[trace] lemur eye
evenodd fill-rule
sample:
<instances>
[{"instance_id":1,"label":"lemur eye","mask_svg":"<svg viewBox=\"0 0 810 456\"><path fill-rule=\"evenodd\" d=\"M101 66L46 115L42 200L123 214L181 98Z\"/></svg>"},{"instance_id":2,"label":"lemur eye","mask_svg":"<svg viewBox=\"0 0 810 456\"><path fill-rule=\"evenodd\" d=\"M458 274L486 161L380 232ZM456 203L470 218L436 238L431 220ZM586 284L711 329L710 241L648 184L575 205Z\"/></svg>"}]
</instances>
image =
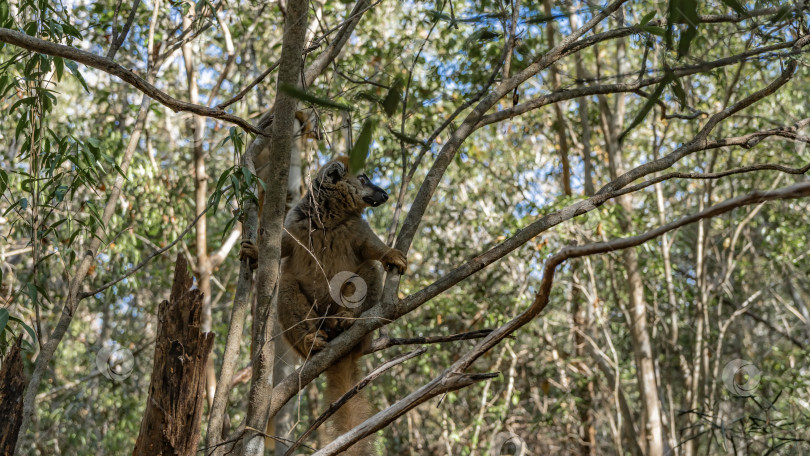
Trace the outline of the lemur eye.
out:
<instances>
[{"instance_id":1,"label":"lemur eye","mask_svg":"<svg viewBox=\"0 0 810 456\"><path fill-rule=\"evenodd\" d=\"M364 184L368 182L368 179L366 175L362 174L358 176L359 181Z\"/></svg>"}]
</instances>

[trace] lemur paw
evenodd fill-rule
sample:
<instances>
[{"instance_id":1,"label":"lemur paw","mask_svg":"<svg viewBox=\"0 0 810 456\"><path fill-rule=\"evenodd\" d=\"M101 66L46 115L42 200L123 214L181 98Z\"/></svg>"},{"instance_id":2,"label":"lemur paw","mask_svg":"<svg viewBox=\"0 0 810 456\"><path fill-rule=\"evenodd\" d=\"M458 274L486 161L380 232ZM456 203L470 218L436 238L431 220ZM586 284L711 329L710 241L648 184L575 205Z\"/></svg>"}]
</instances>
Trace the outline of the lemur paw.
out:
<instances>
[{"instance_id":1,"label":"lemur paw","mask_svg":"<svg viewBox=\"0 0 810 456\"><path fill-rule=\"evenodd\" d=\"M341 332L347 330L354 322L356 318L353 312L346 310L342 310L332 315L331 322L330 326L334 329L339 329Z\"/></svg>"},{"instance_id":2,"label":"lemur paw","mask_svg":"<svg viewBox=\"0 0 810 456\"><path fill-rule=\"evenodd\" d=\"M307 351L313 354L325 348L328 343L327 336L326 332L322 330L318 330L317 332L308 334L303 338L304 346Z\"/></svg>"},{"instance_id":3,"label":"lemur paw","mask_svg":"<svg viewBox=\"0 0 810 456\"><path fill-rule=\"evenodd\" d=\"M399 274L403 274L407 267L407 261L406 257L404 253L396 249L391 249L385 254L381 260L380 260L387 271L391 271L395 268L398 270Z\"/></svg>"},{"instance_id":4,"label":"lemur paw","mask_svg":"<svg viewBox=\"0 0 810 456\"><path fill-rule=\"evenodd\" d=\"M258 250L257 246L253 243L249 241L242 241L240 250L239 255L240 260L248 259L251 269L256 269L258 265Z\"/></svg>"}]
</instances>

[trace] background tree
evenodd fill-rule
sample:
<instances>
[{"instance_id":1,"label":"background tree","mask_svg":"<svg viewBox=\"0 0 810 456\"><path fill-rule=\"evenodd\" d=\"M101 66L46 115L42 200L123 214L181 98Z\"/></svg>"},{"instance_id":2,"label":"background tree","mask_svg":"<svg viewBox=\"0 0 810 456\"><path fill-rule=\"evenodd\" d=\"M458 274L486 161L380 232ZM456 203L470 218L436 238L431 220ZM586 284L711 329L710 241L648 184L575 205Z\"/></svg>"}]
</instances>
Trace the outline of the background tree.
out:
<instances>
[{"instance_id":1,"label":"background tree","mask_svg":"<svg viewBox=\"0 0 810 456\"><path fill-rule=\"evenodd\" d=\"M533 454L799 454L810 450L810 383L807 344L810 334L810 246L807 239L808 151L807 7L802 3L674 0L659 2L618 0L602 4L566 0L229 2L0 0L0 215L0 355L22 334L26 388L18 454L118 454L132 450L145 407L156 334L157 304L168 297L175 254L183 253L205 295L203 328L215 332L201 442L206 454L261 454L267 444L282 454L296 441L330 455L380 428L380 446L389 454L482 454L524 446ZM319 165L351 150L367 153L366 169L393 199L366 215L379 234L410 257L408 273L388 276L383 302L306 364L285 357L273 336L273 285L284 206L298 197ZM366 333L380 329L372 352L363 359L368 372L386 367L364 387L381 413L334 442L310 427L326 410L317 376ZM261 262L255 276L233 251L240 237L258 242ZM271 146L273 178L259 184L253 157ZM255 197L262 184L269 195L258 236ZM287 405L288 413L265 440L263 423Z\"/></svg>"}]
</instances>

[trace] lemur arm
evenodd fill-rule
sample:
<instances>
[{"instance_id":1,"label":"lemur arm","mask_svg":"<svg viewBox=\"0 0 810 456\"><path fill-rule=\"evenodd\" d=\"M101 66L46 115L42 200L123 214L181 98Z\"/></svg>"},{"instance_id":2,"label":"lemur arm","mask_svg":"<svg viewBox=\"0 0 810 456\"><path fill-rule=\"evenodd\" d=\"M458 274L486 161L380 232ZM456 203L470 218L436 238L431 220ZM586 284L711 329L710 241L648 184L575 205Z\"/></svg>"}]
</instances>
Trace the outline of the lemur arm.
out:
<instances>
[{"instance_id":1,"label":"lemur arm","mask_svg":"<svg viewBox=\"0 0 810 456\"><path fill-rule=\"evenodd\" d=\"M355 250L362 259L367 260L375 260L380 261L387 270L397 269L400 274L404 273L407 267L407 260L403 252L388 246L375 234L366 221L362 220L355 225Z\"/></svg>"}]
</instances>

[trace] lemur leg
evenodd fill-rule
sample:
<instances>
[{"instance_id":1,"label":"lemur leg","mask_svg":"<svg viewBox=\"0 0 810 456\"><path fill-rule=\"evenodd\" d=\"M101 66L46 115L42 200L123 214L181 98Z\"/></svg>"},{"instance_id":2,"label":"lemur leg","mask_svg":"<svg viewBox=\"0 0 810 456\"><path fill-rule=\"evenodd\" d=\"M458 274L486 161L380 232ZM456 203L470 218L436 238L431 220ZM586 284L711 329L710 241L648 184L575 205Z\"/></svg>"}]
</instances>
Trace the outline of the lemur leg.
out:
<instances>
[{"instance_id":1,"label":"lemur leg","mask_svg":"<svg viewBox=\"0 0 810 456\"><path fill-rule=\"evenodd\" d=\"M300 288L298 282L295 278L282 276L279 292L278 303L278 316L285 339L301 357L305 358L324 348L327 343L327 333L319 327L324 323L316 311L315 306L311 304Z\"/></svg>"}]
</instances>

